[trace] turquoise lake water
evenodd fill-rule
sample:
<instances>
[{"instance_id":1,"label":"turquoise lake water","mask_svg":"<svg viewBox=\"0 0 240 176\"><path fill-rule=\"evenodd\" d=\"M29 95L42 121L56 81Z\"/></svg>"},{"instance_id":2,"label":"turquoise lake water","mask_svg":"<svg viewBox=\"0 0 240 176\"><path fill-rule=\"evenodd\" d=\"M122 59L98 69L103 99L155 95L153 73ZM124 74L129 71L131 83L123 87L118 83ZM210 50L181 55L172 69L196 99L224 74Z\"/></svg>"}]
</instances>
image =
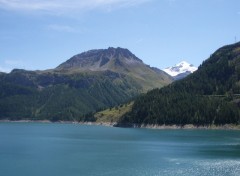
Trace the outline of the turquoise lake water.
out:
<instances>
[{"instance_id":1,"label":"turquoise lake water","mask_svg":"<svg viewBox=\"0 0 240 176\"><path fill-rule=\"evenodd\" d=\"M0 123L0 176L174 176L240 176L240 131L208 130L166 130L134 129L117 128L98 126L89 126L76 124L38 123Z\"/></svg>"}]
</instances>

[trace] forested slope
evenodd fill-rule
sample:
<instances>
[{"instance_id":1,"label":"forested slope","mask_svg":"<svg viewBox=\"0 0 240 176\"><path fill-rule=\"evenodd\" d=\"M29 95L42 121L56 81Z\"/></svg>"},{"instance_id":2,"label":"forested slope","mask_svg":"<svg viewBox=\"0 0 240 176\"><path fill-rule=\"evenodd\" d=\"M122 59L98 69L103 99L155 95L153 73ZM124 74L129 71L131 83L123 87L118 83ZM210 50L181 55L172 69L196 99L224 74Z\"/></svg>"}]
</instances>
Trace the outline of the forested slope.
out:
<instances>
[{"instance_id":1,"label":"forested slope","mask_svg":"<svg viewBox=\"0 0 240 176\"><path fill-rule=\"evenodd\" d=\"M219 49L206 60L202 64L197 71L184 79L173 83L172 84L161 89L156 89L138 98L133 105L132 111L120 119L118 125L121 126L130 126L134 124L157 124L161 125L164 124L169 125L173 124L182 125L188 124L203 125L210 125L214 124L219 125L232 123L237 125L240 121L239 111L240 101L239 97L240 89L240 43L236 43L236 44L225 46Z\"/></svg>"},{"instance_id":2,"label":"forested slope","mask_svg":"<svg viewBox=\"0 0 240 176\"><path fill-rule=\"evenodd\" d=\"M141 93L153 88L161 87L170 83L173 79L162 71L153 69L145 64L128 50L120 48L108 48L110 49L88 51L74 56L54 69L41 71L29 71L17 69L8 74L0 73L0 119L5 119L18 120L22 119L41 120L50 120L54 121L63 120L92 121L96 120L93 115L94 112L121 104L129 101Z\"/></svg>"}]
</instances>

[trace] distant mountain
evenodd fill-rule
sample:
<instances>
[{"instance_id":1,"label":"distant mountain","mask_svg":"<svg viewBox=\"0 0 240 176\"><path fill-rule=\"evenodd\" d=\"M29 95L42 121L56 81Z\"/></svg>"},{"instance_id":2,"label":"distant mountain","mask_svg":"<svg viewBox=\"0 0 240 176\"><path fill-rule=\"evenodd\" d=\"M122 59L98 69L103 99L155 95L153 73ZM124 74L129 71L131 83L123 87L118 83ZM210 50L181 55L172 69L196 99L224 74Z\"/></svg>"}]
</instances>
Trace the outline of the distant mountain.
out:
<instances>
[{"instance_id":1,"label":"distant mountain","mask_svg":"<svg viewBox=\"0 0 240 176\"><path fill-rule=\"evenodd\" d=\"M240 53L240 42L235 44L225 46L219 49L208 59L202 63L196 71L184 79L175 82L161 89L155 89L138 98L133 105L132 110L121 118L118 123L119 126L131 126L134 124L138 125L147 124L170 125L174 124L181 125L189 124L200 125L213 125L236 124L240 124Z\"/></svg>"},{"instance_id":2,"label":"distant mountain","mask_svg":"<svg viewBox=\"0 0 240 176\"><path fill-rule=\"evenodd\" d=\"M172 82L173 79L164 72L156 68L153 68L143 63L143 61L138 58L127 49L119 48L114 48L110 47L107 49L91 50L74 56L65 62L59 65L56 69L56 71L68 73L79 72L96 72L111 71L117 73L126 75L132 78L140 87L140 92L145 92L151 89L164 86Z\"/></svg>"},{"instance_id":3,"label":"distant mountain","mask_svg":"<svg viewBox=\"0 0 240 176\"><path fill-rule=\"evenodd\" d=\"M61 64L56 68L59 69L74 69L82 71L103 71L108 70L120 72L125 72L126 67L132 67L143 64L142 60L138 58L127 49L119 48L114 48L110 47L107 49L91 50L74 56L65 62Z\"/></svg>"},{"instance_id":4,"label":"distant mountain","mask_svg":"<svg viewBox=\"0 0 240 176\"><path fill-rule=\"evenodd\" d=\"M179 63L174 66L170 67L167 68L162 71L164 71L170 75L176 80L178 80L184 78L190 74L196 71L197 69L197 68L185 61L183 61Z\"/></svg>"},{"instance_id":5,"label":"distant mountain","mask_svg":"<svg viewBox=\"0 0 240 176\"><path fill-rule=\"evenodd\" d=\"M54 69L41 71L30 71L15 69L10 74L0 74L0 119L38 119L40 120L47 119L55 121L60 120L94 121L92 113L101 109L115 106L130 100L138 95L151 89L164 86L172 82L172 78L163 71L153 69L145 64L128 50L120 48L107 48L109 49L93 50L74 56Z\"/></svg>"}]
</instances>

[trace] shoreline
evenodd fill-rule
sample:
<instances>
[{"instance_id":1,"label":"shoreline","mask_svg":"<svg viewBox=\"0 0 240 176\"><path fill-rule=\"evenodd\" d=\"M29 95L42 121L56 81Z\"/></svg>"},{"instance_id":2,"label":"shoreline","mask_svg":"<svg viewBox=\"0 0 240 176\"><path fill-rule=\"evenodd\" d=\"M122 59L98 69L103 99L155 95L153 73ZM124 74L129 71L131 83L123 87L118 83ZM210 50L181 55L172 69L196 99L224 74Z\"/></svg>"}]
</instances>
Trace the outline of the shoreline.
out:
<instances>
[{"instance_id":1,"label":"shoreline","mask_svg":"<svg viewBox=\"0 0 240 176\"><path fill-rule=\"evenodd\" d=\"M86 122L70 121L58 121L42 120L13 120L3 119L5 120L0 120L0 123L48 123L65 124L63 123L68 124L72 124L89 125L104 126L115 127L113 126L117 123L115 122Z\"/></svg>"},{"instance_id":2,"label":"shoreline","mask_svg":"<svg viewBox=\"0 0 240 176\"><path fill-rule=\"evenodd\" d=\"M135 127L135 126L132 128L137 128L154 129L174 129L178 130L176 129L190 130L194 129L207 130L240 130L240 125L228 124L218 126L214 125L202 126L198 126L191 124L187 124L183 126L179 125L140 125L140 127Z\"/></svg>"},{"instance_id":3,"label":"shoreline","mask_svg":"<svg viewBox=\"0 0 240 176\"><path fill-rule=\"evenodd\" d=\"M208 130L240 130L240 125L228 124L218 126L214 125L202 126L198 126L191 124L187 124L183 126L179 125L164 125L144 124L140 125L136 124L132 124L128 126L120 126L115 122L88 122L68 121L58 121L54 122L49 120L10 120L6 119L4 120L0 120L0 123L47 123L72 124L76 124L94 126L103 126L110 127L127 128L152 129L167 130L165 129L180 130L178 129L187 130L195 129Z\"/></svg>"}]
</instances>

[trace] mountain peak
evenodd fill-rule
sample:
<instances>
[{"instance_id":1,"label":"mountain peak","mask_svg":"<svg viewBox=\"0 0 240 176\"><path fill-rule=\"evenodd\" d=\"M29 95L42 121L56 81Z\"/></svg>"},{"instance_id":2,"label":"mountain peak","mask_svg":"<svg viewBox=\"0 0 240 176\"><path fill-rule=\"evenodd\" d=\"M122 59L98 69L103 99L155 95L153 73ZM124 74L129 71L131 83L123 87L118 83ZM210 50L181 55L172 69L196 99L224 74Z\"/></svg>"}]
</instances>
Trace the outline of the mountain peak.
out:
<instances>
[{"instance_id":1,"label":"mountain peak","mask_svg":"<svg viewBox=\"0 0 240 176\"><path fill-rule=\"evenodd\" d=\"M138 64L143 63L142 61L133 54L127 49L122 48L118 47L116 48L110 47L107 49L98 49L90 50L74 56L65 62L61 64L56 68L59 69L64 69L71 70L71 69L83 71L89 70L92 71L115 70L117 66L121 66L123 67L127 65Z\"/></svg>"},{"instance_id":2,"label":"mountain peak","mask_svg":"<svg viewBox=\"0 0 240 176\"><path fill-rule=\"evenodd\" d=\"M181 62L175 65L176 66L180 66L184 67L185 66L186 67L192 65L190 64L186 61L181 61Z\"/></svg>"},{"instance_id":3,"label":"mountain peak","mask_svg":"<svg viewBox=\"0 0 240 176\"><path fill-rule=\"evenodd\" d=\"M186 61L181 61L181 62L171 67L169 67L163 70L167 73L172 76L176 79L180 79L192 73L198 69L195 67L191 64L190 64ZM180 74L180 78L179 76Z\"/></svg>"},{"instance_id":4,"label":"mountain peak","mask_svg":"<svg viewBox=\"0 0 240 176\"><path fill-rule=\"evenodd\" d=\"M121 48L120 47L116 48L110 47L106 49L90 50L74 56L68 60L57 67L55 71L59 72L72 74L70 73L81 73L88 72L100 74L100 72L104 72L108 71L116 73L121 75L125 77L125 76L129 77L140 85L139 88L143 90L144 92L150 89L157 87L161 87L170 83L174 80L167 74L159 69L153 68L146 64L127 49Z\"/></svg>"}]
</instances>

